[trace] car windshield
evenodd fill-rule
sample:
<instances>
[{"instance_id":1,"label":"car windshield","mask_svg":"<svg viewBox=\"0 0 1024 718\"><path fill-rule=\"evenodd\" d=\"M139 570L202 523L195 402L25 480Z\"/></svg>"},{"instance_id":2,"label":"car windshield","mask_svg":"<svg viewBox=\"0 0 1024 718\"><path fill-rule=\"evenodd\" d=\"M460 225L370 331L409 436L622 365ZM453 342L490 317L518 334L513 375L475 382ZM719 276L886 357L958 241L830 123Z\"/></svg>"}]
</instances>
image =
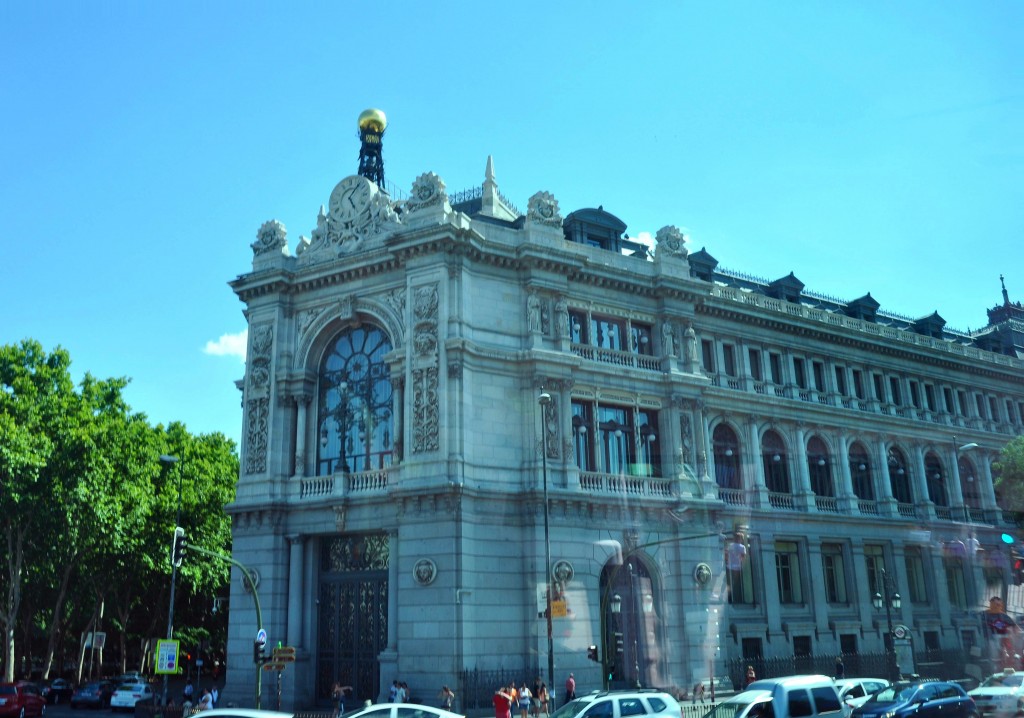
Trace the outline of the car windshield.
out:
<instances>
[{"instance_id":1,"label":"car windshield","mask_svg":"<svg viewBox=\"0 0 1024 718\"><path fill-rule=\"evenodd\" d=\"M12 695L16 693L16 690L14 686L0 686L0 695Z\"/></svg>"},{"instance_id":2,"label":"car windshield","mask_svg":"<svg viewBox=\"0 0 1024 718\"><path fill-rule=\"evenodd\" d=\"M876 703L887 703L905 701L909 700L917 690L918 686L911 684L897 684L883 689L872 696L869 702Z\"/></svg>"},{"instance_id":3,"label":"car windshield","mask_svg":"<svg viewBox=\"0 0 1024 718\"><path fill-rule=\"evenodd\" d=\"M570 718L580 712L593 701L591 699L583 698L578 698L564 705L551 713L549 718Z\"/></svg>"},{"instance_id":4,"label":"car windshield","mask_svg":"<svg viewBox=\"0 0 1024 718\"><path fill-rule=\"evenodd\" d=\"M746 708L757 701L751 701L748 699L739 700L731 699L723 702L717 705L708 712L703 718L738 718Z\"/></svg>"},{"instance_id":5,"label":"car windshield","mask_svg":"<svg viewBox=\"0 0 1024 718\"><path fill-rule=\"evenodd\" d=\"M1024 673L1012 673L1008 674L997 674L990 677L983 682L981 687L1019 687L1024 679Z\"/></svg>"}]
</instances>

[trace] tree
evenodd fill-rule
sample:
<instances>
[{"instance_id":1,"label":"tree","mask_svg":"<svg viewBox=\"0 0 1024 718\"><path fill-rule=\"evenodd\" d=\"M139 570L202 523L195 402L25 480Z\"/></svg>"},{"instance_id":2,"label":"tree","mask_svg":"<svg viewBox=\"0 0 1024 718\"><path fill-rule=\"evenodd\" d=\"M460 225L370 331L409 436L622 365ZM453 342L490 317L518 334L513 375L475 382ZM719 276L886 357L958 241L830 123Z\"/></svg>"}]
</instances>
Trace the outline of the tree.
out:
<instances>
[{"instance_id":1,"label":"tree","mask_svg":"<svg viewBox=\"0 0 1024 718\"><path fill-rule=\"evenodd\" d=\"M95 630L100 606L108 607L104 628L116 631L123 671L131 638L143 641L161 633L161 605L166 607L170 568L168 546L178 514L178 489L180 485L182 524L190 530L189 540L212 550L230 552L230 521L222 507L233 499L238 466L234 443L220 434L192 436L182 424L173 423L167 428L151 426L144 414L134 413L122 397L128 379L96 379L87 373L77 388L70 377L70 356L60 347L48 355L38 343L27 339L18 345L0 346L0 626L3 630L3 677L13 680L16 654L32 656L45 651L44 678L66 634L73 641L80 631ZM187 614L189 630L205 636L224 619L212 620L212 598L228 581L227 567L197 561L181 567L179 606L190 607L197 597L212 597L204 611L200 600ZM158 460L164 452L180 457L172 472L163 470ZM40 634L48 636L45 648L34 654L30 638ZM15 640L28 644L15 653Z\"/></svg>"},{"instance_id":2,"label":"tree","mask_svg":"<svg viewBox=\"0 0 1024 718\"><path fill-rule=\"evenodd\" d=\"M993 470L996 476L995 483L995 488L999 495L1001 507L1005 510L1014 511L1018 525L1024 526L1024 436L1018 436L1006 444L1001 451L998 459L993 465Z\"/></svg>"}]
</instances>

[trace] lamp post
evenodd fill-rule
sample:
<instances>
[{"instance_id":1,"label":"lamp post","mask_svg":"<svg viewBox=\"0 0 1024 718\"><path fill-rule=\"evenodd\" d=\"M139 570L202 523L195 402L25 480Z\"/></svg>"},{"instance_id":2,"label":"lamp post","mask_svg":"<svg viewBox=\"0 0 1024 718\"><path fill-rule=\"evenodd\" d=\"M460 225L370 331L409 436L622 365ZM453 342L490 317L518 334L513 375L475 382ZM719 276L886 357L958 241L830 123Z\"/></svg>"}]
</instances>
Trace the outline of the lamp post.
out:
<instances>
[{"instance_id":1,"label":"lamp post","mask_svg":"<svg viewBox=\"0 0 1024 718\"><path fill-rule=\"evenodd\" d=\"M959 446L955 435L952 440L954 451L954 463L956 480L962 496L963 486L959 462L961 453L976 449L980 446L975 442L970 442ZM965 511L965 519L969 521L971 519L970 512L971 507L967 505L965 499L964 513ZM973 477L969 477L969 481L973 481Z\"/></svg>"},{"instance_id":2,"label":"lamp post","mask_svg":"<svg viewBox=\"0 0 1024 718\"><path fill-rule=\"evenodd\" d=\"M177 563L174 559L175 544L177 535L172 543L170 554L171 568L171 574L167 628L167 639L171 640L173 636L173 620L177 567ZM181 513L181 474L179 470L177 485L177 503L175 525L176 529L180 525ZM178 462L178 458L172 455L162 454L159 459L163 470L168 470ZM168 673L163 676L163 703L166 707L168 701Z\"/></svg>"},{"instance_id":3,"label":"lamp post","mask_svg":"<svg viewBox=\"0 0 1024 718\"><path fill-rule=\"evenodd\" d=\"M544 576L546 600L547 641L548 661L548 681L549 691L554 692L555 688L554 679L553 632L552 616L551 562L547 462L546 460L548 427L547 422L547 407L551 400L551 395L542 390L538 398L538 402L541 408L542 428L542 470L544 514L544 535L545 553Z\"/></svg>"},{"instance_id":4,"label":"lamp post","mask_svg":"<svg viewBox=\"0 0 1024 718\"><path fill-rule=\"evenodd\" d=\"M880 592L876 592L872 599L873 607L878 610L885 608L887 624L887 631L885 643L890 682L896 682L899 678L893 634L892 610L899 610L901 606L901 597L895 590L894 581L885 570L881 568L882 584L882 590L886 592L885 599Z\"/></svg>"}]
</instances>

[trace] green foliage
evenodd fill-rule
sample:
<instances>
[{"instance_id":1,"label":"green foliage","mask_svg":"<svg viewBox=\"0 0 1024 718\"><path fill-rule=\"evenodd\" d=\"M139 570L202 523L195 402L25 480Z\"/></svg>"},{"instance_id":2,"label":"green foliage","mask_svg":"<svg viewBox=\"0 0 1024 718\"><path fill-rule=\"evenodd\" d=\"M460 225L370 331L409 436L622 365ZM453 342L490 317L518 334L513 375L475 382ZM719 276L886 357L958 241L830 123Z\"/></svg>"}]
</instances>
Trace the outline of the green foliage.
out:
<instances>
[{"instance_id":1,"label":"green foliage","mask_svg":"<svg viewBox=\"0 0 1024 718\"><path fill-rule=\"evenodd\" d=\"M48 644L43 657L37 645L19 647L17 653L52 660L64 639L92 629L101 604L106 606L105 628L109 645L119 646L123 664L129 648L165 630L170 570L169 541L179 517L189 542L214 551L230 554L230 520L223 509L232 499L239 466L234 443L221 434L191 435L181 423L153 427L143 414L133 413L123 398L126 378L99 380L87 374L77 387L71 378L69 353L59 348L47 354L39 343L29 340L0 347L0 622L4 638L0 658L6 680L13 678L16 636L48 635ZM206 640L224 632L224 617L212 614L213 597L223 591L229 579L228 565L191 556L181 567L177 582L176 621L190 638ZM180 460L168 469L158 461L161 454L172 454ZM77 656L77 640L67 638L66 653Z\"/></svg>"},{"instance_id":2,"label":"green foliage","mask_svg":"<svg viewBox=\"0 0 1024 718\"><path fill-rule=\"evenodd\" d=\"M1000 499L1000 504L1003 509L1012 511L1016 513L1018 525L1024 526L1024 436L1018 436L1005 445L1000 453L999 459L993 464L995 479L994 483Z\"/></svg>"}]
</instances>

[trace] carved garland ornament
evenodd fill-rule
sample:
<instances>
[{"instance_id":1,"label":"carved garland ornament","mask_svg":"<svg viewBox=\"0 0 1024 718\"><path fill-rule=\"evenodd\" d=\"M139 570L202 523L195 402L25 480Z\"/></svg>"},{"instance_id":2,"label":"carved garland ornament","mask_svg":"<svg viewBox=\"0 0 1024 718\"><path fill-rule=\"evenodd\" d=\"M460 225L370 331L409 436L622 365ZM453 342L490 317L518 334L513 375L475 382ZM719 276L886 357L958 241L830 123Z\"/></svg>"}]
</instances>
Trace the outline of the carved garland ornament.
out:
<instances>
[{"instance_id":1,"label":"carved garland ornament","mask_svg":"<svg viewBox=\"0 0 1024 718\"><path fill-rule=\"evenodd\" d=\"M527 218L530 222L548 226L561 228L563 219L560 214L557 200L551 193L542 191L531 196L528 201Z\"/></svg>"},{"instance_id":2,"label":"carved garland ornament","mask_svg":"<svg viewBox=\"0 0 1024 718\"><path fill-rule=\"evenodd\" d=\"M266 472L267 458L271 355L273 343L273 328L269 325L253 326L250 342L249 359L250 365L245 415L246 431L246 459L245 468L247 475Z\"/></svg>"},{"instance_id":3,"label":"carved garland ornament","mask_svg":"<svg viewBox=\"0 0 1024 718\"><path fill-rule=\"evenodd\" d=\"M414 293L413 310L414 329L413 344L416 355L412 372L412 386L413 396L412 453L435 451L439 448L439 403L438 396L439 374L438 339L438 285L434 284L417 288Z\"/></svg>"}]
</instances>

